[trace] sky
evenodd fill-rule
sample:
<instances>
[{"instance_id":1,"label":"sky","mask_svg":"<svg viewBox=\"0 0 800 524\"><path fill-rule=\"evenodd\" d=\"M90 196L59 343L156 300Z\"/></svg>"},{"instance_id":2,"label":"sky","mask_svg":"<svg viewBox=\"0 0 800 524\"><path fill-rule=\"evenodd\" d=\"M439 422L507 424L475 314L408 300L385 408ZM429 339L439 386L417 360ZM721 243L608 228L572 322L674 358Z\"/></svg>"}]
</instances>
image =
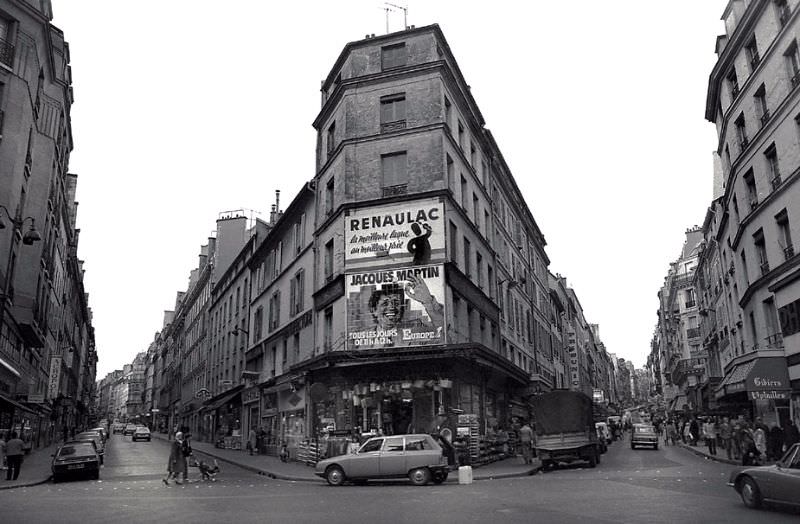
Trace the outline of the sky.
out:
<instances>
[{"instance_id":1,"label":"sky","mask_svg":"<svg viewBox=\"0 0 800 524\"><path fill-rule=\"evenodd\" d=\"M54 24L63 30L70 47L75 102L71 112L74 143L69 169L77 175L79 245L99 355L97 379L129 362L148 346L162 326L164 311L174 309L176 291L186 291L189 277L221 211L250 208L266 219L278 188L284 208L314 174L316 137L312 124L321 106L320 86L346 43L387 32L386 3L371 0L290 2L179 0L53 0ZM712 196L714 125L704 119L707 79L716 61L715 38L725 30L720 18L728 0L498 1L395 1L408 7L408 24L420 26L438 23L544 237L551 271L563 275L575 290L589 322L598 324L606 350L643 368L656 323L657 296L671 261L678 257L688 228L702 222ZM388 16L389 32L403 29L403 12L393 7Z\"/></svg>"}]
</instances>

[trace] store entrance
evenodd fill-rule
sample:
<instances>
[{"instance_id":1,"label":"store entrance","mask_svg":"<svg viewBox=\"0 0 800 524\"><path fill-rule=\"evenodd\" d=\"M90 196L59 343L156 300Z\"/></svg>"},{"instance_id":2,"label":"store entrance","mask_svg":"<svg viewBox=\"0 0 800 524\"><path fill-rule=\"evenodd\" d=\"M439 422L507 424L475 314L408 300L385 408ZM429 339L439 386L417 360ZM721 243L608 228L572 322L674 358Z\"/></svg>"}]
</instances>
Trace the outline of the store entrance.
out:
<instances>
[{"instance_id":1,"label":"store entrance","mask_svg":"<svg viewBox=\"0 0 800 524\"><path fill-rule=\"evenodd\" d=\"M409 433L413 431L414 400L399 398L388 397L383 400L382 411L382 423L381 428L386 435L393 435Z\"/></svg>"}]
</instances>

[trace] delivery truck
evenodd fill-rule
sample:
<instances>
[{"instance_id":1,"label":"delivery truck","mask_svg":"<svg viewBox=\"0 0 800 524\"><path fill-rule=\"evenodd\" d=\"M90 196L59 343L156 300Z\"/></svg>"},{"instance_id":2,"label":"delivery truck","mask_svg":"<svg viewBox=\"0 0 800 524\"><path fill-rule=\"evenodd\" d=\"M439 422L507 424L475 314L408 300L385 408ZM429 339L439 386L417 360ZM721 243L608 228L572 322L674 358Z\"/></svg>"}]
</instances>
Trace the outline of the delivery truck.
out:
<instances>
[{"instance_id":1,"label":"delivery truck","mask_svg":"<svg viewBox=\"0 0 800 524\"><path fill-rule=\"evenodd\" d=\"M532 397L532 401L535 421L535 449L544 469L554 467L561 463L570 463L578 461L586 461L593 469L600 461L600 451L594 419L592 399L587 395L577 391L557 390Z\"/></svg>"}]
</instances>

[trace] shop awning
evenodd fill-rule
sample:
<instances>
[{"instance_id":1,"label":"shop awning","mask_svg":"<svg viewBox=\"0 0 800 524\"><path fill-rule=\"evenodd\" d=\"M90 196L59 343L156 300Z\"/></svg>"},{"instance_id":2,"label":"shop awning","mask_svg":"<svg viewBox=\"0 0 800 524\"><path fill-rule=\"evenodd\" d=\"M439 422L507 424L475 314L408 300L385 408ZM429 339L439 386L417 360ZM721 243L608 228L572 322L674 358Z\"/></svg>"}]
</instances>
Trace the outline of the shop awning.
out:
<instances>
[{"instance_id":1,"label":"shop awning","mask_svg":"<svg viewBox=\"0 0 800 524\"><path fill-rule=\"evenodd\" d=\"M742 392L746 392L749 400L783 400L788 399L791 390L786 359L781 357L761 357L735 366L731 373L721 382L715 396L719 399L724 396Z\"/></svg>"},{"instance_id":2,"label":"shop awning","mask_svg":"<svg viewBox=\"0 0 800 524\"><path fill-rule=\"evenodd\" d=\"M672 399L668 411L682 411L685 404L687 404L687 395L681 394Z\"/></svg>"},{"instance_id":3,"label":"shop awning","mask_svg":"<svg viewBox=\"0 0 800 524\"><path fill-rule=\"evenodd\" d=\"M13 407L31 414L36 414L36 411L17 402L1 394L0 395L0 402L5 402Z\"/></svg>"},{"instance_id":4,"label":"shop awning","mask_svg":"<svg viewBox=\"0 0 800 524\"><path fill-rule=\"evenodd\" d=\"M219 397L215 399L211 399L207 405L202 408L203 410L208 411L213 411L217 409L235 397L240 394L244 386L240 385L234 388L223 394Z\"/></svg>"}]
</instances>

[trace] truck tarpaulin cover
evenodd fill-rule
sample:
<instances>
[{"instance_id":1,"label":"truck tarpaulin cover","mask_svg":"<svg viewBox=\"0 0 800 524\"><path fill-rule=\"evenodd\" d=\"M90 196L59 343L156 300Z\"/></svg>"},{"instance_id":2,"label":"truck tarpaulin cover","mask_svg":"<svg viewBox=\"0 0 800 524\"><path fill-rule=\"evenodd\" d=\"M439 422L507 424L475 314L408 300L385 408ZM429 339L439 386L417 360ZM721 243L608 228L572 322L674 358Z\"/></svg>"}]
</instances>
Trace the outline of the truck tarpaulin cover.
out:
<instances>
[{"instance_id":1,"label":"truck tarpaulin cover","mask_svg":"<svg viewBox=\"0 0 800 524\"><path fill-rule=\"evenodd\" d=\"M543 435L584 431L588 427L594 427L592 402L591 398L581 392L569 391L554 391L533 397L532 401L534 409L536 424L536 434Z\"/></svg>"}]
</instances>

